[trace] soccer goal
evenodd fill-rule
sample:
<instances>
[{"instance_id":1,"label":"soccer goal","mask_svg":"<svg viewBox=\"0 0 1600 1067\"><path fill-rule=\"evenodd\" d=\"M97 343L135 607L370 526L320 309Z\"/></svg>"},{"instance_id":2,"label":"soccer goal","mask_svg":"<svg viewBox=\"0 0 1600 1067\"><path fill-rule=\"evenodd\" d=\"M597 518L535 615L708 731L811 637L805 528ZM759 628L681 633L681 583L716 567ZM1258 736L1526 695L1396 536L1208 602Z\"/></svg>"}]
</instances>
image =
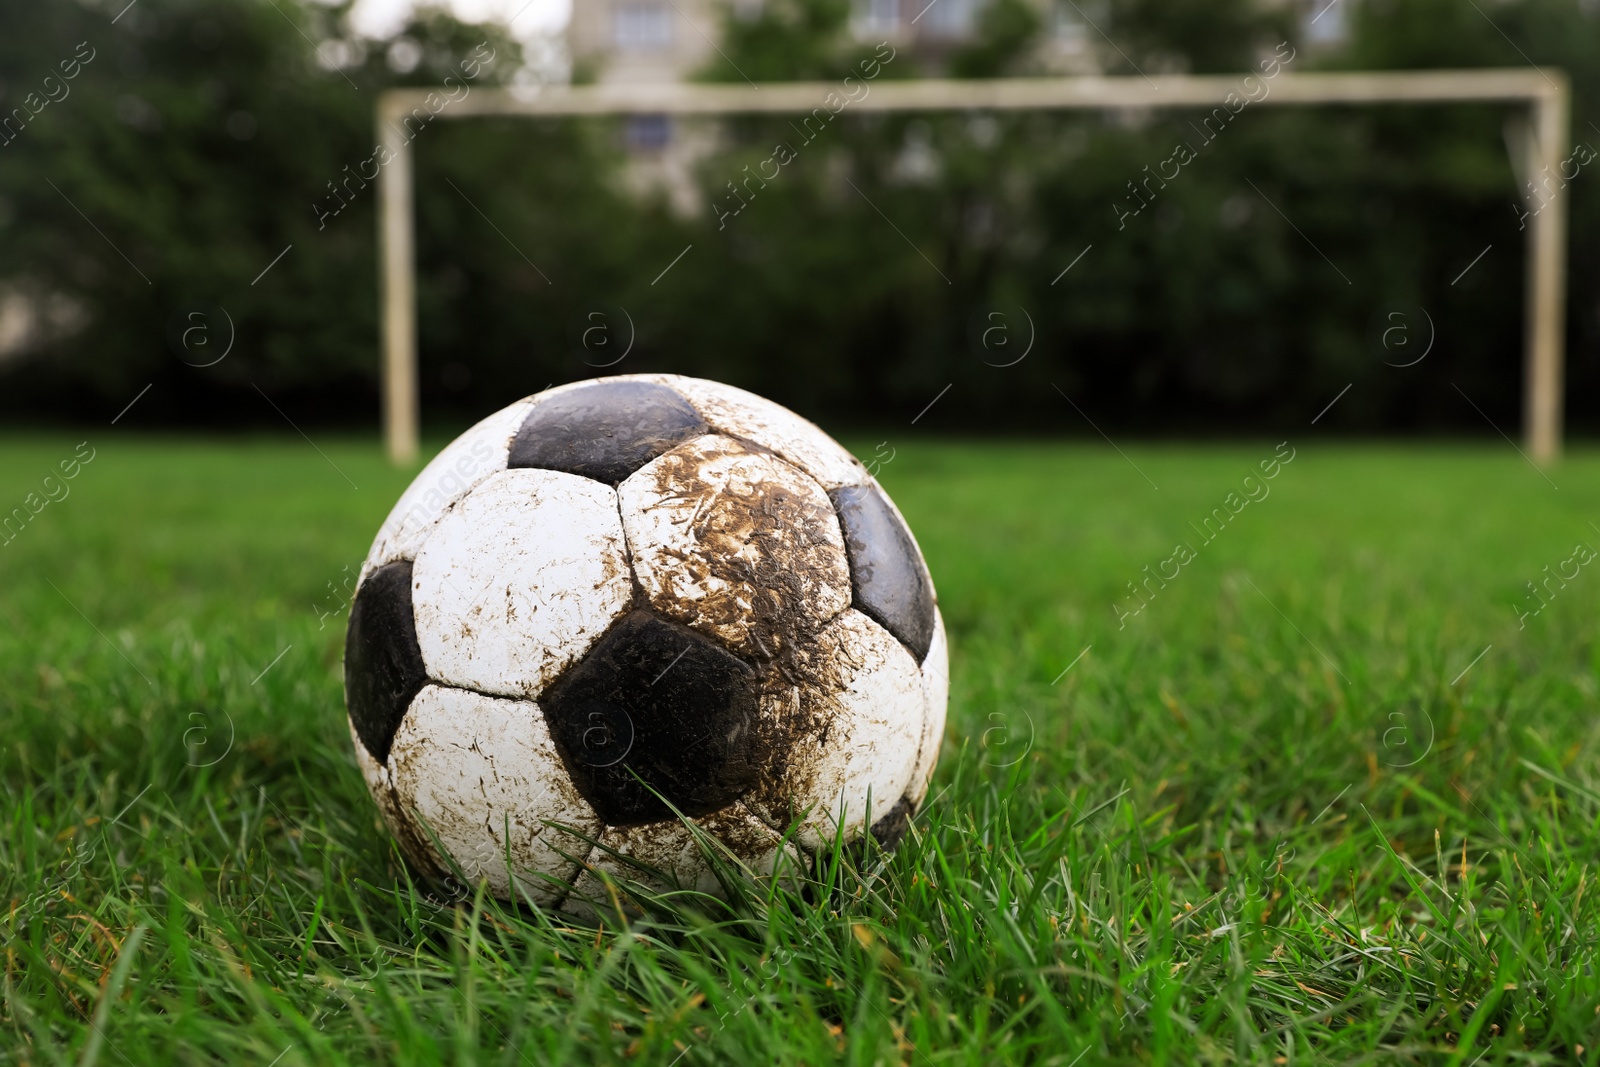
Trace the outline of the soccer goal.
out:
<instances>
[{"instance_id":1,"label":"soccer goal","mask_svg":"<svg viewBox=\"0 0 1600 1067\"><path fill-rule=\"evenodd\" d=\"M419 397L416 346L413 159L410 131L417 122L487 116L561 117L565 116L810 114L841 92L838 83L800 82L756 85L604 85L552 88L530 95L507 89L479 89L453 102L425 89L396 89L380 94L376 110L377 136L388 152L379 176L383 426L387 452L394 463L411 463L418 453ZM1558 176L1569 133L1570 88L1563 71L1530 67L1510 69L1275 74L1268 95L1249 99L1254 106L1497 103L1529 108L1526 142L1521 148L1527 177ZM1230 97L1237 100L1242 80L1263 75L1236 75L884 81L848 105L851 111L1017 111L1224 108ZM1565 182L1546 180L1537 194L1542 206L1527 219L1528 251L1525 287L1523 435L1529 455L1542 463L1559 457L1562 437L1566 231Z\"/></svg>"}]
</instances>

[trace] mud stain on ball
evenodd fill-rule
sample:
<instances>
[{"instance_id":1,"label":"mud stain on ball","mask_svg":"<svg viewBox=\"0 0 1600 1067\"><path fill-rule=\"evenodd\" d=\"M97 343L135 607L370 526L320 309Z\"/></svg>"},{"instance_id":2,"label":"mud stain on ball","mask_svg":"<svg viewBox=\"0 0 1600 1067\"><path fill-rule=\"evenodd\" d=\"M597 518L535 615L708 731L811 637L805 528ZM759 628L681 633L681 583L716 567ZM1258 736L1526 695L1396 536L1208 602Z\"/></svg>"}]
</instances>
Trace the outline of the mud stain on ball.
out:
<instances>
[{"instance_id":1,"label":"mud stain on ball","mask_svg":"<svg viewBox=\"0 0 1600 1067\"><path fill-rule=\"evenodd\" d=\"M654 609L714 638L751 663L777 663L781 672L809 637L850 604L850 575L843 537L830 500L817 482L786 462L725 437L707 435L665 454L620 486L625 527L635 550L635 569Z\"/></svg>"},{"instance_id":2,"label":"mud stain on ball","mask_svg":"<svg viewBox=\"0 0 1600 1067\"><path fill-rule=\"evenodd\" d=\"M773 828L782 830L799 820L801 845L812 850L826 845L842 815L847 837L892 813L911 783L922 741L923 715L905 716L904 709L922 707L922 678L915 661L905 646L867 616L852 608L805 645L792 664L798 678L792 685L773 675L763 694L763 717L782 746L746 802Z\"/></svg>"},{"instance_id":3,"label":"mud stain on ball","mask_svg":"<svg viewBox=\"0 0 1600 1067\"><path fill-rule=\"evenodd\" d=\"M718 641L757 669L759 704L751 747L755 786L780 781L798 784L810 775L796 756L823 745L835 711L828 695L841 689L861 667L849 650L818 639L851 602L851 578L844 537L830 499L819 483L781 458L724 436L706 436L666 453L619 487L628 542L634 549L635 571L652 609Z\"/></svg>"}]
</instances>

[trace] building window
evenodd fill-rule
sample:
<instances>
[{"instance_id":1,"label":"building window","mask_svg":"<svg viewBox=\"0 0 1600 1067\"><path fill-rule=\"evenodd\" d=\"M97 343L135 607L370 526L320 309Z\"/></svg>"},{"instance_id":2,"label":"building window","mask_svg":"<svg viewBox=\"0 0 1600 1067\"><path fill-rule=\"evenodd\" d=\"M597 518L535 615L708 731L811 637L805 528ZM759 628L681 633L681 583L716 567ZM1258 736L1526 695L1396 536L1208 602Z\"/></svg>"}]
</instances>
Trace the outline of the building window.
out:
<instances>
[{"instance_id":1,"label":"building window","mask_svg":"<svg viewBox=\"0 0 1600 1067\"><path fill-rule=\"evenodd\" d=\"M891 33L899 28L899 0L864 0L858 7L858 22L862 32L875 34L882 33Z\"/></svg>"},{"instance_id":2,"label":"building window","mask_svg":"<svg viewBox=\"0 0 1600 1067\"><path fill-rule=\"evenodd\" d=\"M642 153L659 152L667 147L671 139L671 128L668 116L659 114L635 115L627 117L624 129L624 143L630 151Z\"/></svg>"},{"instance_id":3,"label":"building window","mask_svg":"<svg viewBox=\"0 0 1600 1067\"><path fill-rule=\"evenodd\" d=\"M1062 0L1053 6L1050 28L1052 35L1058 40L1076 45L1081 42L1088 36L1089 28L1085 14L1077 5Z\"/></svg>"},{"instance_id":4,"label":"building window","mask_svg":"<svg viewBox=\"0 0 1600 1067\"><path fill-rule=\"evenodd\" d=\"M920 20L931 34L943 37L957 38L969 36L974 29L979 0L938 0L926 8Z\"/></svg>"},{"instance_id":5,"label":"building window","mask_svg":"<svg viewBox=\"0 0 1600 1067\"><path fill-rule=\"evenodd\" d=\"M1309 45L1336 45L1344 42L1350 36L1347 19L1348 7L1355 0L1310 0L1306 5L1302 23L1303 38Z\"/></svg>"},{"instance_id":6,"label":"building window","mask_svg":"<svg viewBox=\"0 0 1600 1067\"><path fill-rule=\"evenodd\" d=\"M671 29L670 12L664 4L653 2L624 2L616 5L614 12L614 32L615 44L620 50L637 52L662 51L671 44Z\"/></svg>"}]
</instances>

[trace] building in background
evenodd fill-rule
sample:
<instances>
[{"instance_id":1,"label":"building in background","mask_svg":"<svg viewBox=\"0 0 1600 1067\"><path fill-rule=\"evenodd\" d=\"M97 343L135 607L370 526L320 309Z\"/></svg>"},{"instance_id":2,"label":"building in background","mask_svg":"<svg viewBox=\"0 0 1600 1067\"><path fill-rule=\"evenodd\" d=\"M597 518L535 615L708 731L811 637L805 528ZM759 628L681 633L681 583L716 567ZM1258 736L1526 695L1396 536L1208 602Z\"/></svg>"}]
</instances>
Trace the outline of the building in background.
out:
<instances>
[{"instance_id":1,"label":"building in background","mask_svg":"<svg viewBox=\"0 0 1600 1067\"><path fill-rule=\"evenodd\" d=\"M1331 49L1340 46L1348 39L1349 33L1348 19L1357 0L1298 0L1299 26L1302 42L1309 47L1317 49Z\"/></svg>"},{"instance_id":2,"label":"building in background","mask_svg":"<svg viewBox=\"0 0 1600 1067\"><path fill-rule=\"evenodd\" d=\"M705 64L714 53L713 41L720 30L722 16L721 5L714 0L587 0L574 4L568 28L568 40L576 78L611 83L646 84L680 81Z\"/></svg>"},{"instance_id":3,"label":"building in background","mask_svg":"<svg viewBox=\"0 0 1600 1067\"><path fill-rule=\"evenodd\" d=\"M752 18L761 11L761 0L589 0L575 5L568 27L568 44L578 78L606 83L649 84L681 80L713 60L725 10ZM853 34L866 44L887 40L899 48L908 49L936 67L940 56L974 39L985 0L856 0L850 24ZM1099 69L1091 39L1090 19L1106 18L1104 1L1030 0L1039 8L1046 28L1039 55L1044 67L1056 73L1096 73Z\"/></svg>"},{"instance_id":4,"label":"building in background","mask_svg":"<svg viewBox=\"0 0 1600 1067\"><path fill-rule=\"evenodd\" d=\"M605 83L652 84L682 80L714 59L724 15L730 8L735 17L759 15L763 0L585 0L574 5L566 36L577 78ZM855 0L850 26L854 35L865 44L885 40L918 56L934 70L942 56L974 39L986 0ZM1115 49L1100 31L1112 22L1110 0L1029 0L1040 12L1043 28L1034 63L1040 72L1066 75L1102 73L1101 51ZM1346 39L1351 8L1360 0L1265 0L1294 8L1305 43L1332 47Z\"/></svg>"},{"instance_id":5,"label":"building in background","mask_svg":"<svg viewBox=\"0 0 1600 1067\"><path fill-rule=\"evenodd\" d=\"M684 81L716 55L714 42L721 29L724 8L717 0L583 0L574 4L566 33L575 81L638 85L667 84ZM621 135L630 158L622 180L639 195L664 194L676 214L690 217L704 211L693 178L693 167L717 146L717 123L704 119L675 119L663 114L629 115L623 122Z\"/></svg>"},{"instance_id":6,"label":"building in background","mask_svg":"<svg viewBox=\"0 0 1600 1067\"><path fill-rule=\"evenodd\" d=\"M611 84L655 84L681 81L713 61L718 55L717 41L726 11L752 18L760 12L763 0L591 0L575 5L568 27L568 44L576 79ZM942 55L974 39L984 0L856 0L849 28L862 43L888 42L917 56L935 70ZM1098 72L1084 19L1068 0L1033 0L1045 15L1046 41L1042 49L1050 58L1067 57L1064 65L1083 73ZM1092 0L1085 0L1086 10L1097 6Z\"/></svg>"},{"instance_id":7,"label":"building in background","mask_svg":"<svg viewBox=\"0 0 1600 1067\"><path fill-rule=\"evenodd\" d=\"M566 35L575 80L612 84L650 85L680 82L711 64L719 54L717 42L726 13L749 18L759 14L764 0L584 0L574 4ZM641 114L625 119L622 136L631 159L624 180L639 193L663 192L676 213L692 216L702 210L693 179L693 167L717 146L719 123L706 119L675 119L663 114ZM937 71L946 55L975 39L986 0L854 0L851 33L864 44L887 41L918 59L922 68ZM1102 52L1115 49L1101 30L1111 22L1111 0L1027 0L1039 10L1043 29L1030 65L1037 73L1064 76L1103 74ZM1332 48L1346 40L1349 9L1360 0L1265 0L1294 7L1304 41L1313 47Z\"/></svg>"},{"instance_id":8,"label":"building in background","mask_svg":"<svg viewBox=\"0 0 1600 1067\"><path fill-rule=\"evenodd\" d=\"M586 0L574 4L567 34L575 80L612 84L648 85L680 82L718 58L717 39L730 6L734 17L759 15L762 0ZM623 180L640 195L664 194L675 213L688 216L703 211L692 170L718 143L719 124L714 120L640 114L625 119L621 134L631 159ZM940 54L972 39L982 0L858 0L850 23L853 34L864 42L889 41L936 63Z\"/></svg>"}]
</instances>

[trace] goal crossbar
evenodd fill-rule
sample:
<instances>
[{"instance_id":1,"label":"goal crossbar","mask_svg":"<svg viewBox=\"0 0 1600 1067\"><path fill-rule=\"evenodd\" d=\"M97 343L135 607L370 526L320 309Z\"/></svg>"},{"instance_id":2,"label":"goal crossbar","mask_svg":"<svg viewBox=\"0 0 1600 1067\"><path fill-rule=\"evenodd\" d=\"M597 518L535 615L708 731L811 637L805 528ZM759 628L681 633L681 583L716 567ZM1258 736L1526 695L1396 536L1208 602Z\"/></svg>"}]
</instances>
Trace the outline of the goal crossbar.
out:
<instances>
[{"instance_id":1,"label":"goal crossbar","mask_svg":"<svg viewBox=\"0 0 1600 1067\"><path fill-rule=\"evenodd\" d=\"M383 422L386 451L395 463L410 463L417 457L419 425L416 337L414 209L412 139L403 134L407 119L420 113L430 119L500 116L563 117L656 114L685 115L804 114L840 90L836 82L790 82L759 85L722 84L604 85L546 88L535 93L503 88L478 89L453 102L425 89L391 89L379 95L375 116L378 139L390 152L378 178ZM1527 176L1558 175L1569 132L1570 88L1564 72L1547 68L1278 74L1267 95L1250 100L1252 105L1495 103L1528 107L1530 120L1522 150ZM851 112L1117 110L1222 106L1227 94L1238 92L1243 74L1163 76L881 81L847 106ZM1546 184L1542 206L1529 220L1525 287L1523 435L1529 454L1540 463L1559 457L1562 433L1566 243L1565 184Z\"/></svg>"}]
</instances>

